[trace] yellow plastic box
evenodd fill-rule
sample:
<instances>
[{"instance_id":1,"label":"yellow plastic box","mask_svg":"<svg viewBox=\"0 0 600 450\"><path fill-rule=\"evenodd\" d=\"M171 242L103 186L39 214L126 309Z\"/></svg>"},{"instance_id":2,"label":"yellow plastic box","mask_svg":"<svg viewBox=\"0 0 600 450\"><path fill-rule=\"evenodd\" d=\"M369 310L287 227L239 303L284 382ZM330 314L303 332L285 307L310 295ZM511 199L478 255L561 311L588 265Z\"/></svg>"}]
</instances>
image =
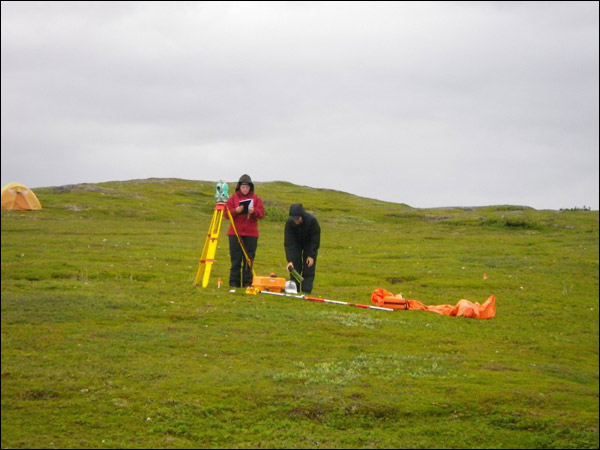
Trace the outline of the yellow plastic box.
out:
<instances>
[{"instance_id":1,"label":"yellow plastic box","mask_svg":"<svg viewBox=\"0 0 600 450\"><path fill-rule=\"evenodd\" d=\"M280 293L284 292L286 280L287 279L273 276L267 277L256 276L253 278L253 282L252 286L256 289L260 291L264 291Z\"/></svg>"}]
</instances>

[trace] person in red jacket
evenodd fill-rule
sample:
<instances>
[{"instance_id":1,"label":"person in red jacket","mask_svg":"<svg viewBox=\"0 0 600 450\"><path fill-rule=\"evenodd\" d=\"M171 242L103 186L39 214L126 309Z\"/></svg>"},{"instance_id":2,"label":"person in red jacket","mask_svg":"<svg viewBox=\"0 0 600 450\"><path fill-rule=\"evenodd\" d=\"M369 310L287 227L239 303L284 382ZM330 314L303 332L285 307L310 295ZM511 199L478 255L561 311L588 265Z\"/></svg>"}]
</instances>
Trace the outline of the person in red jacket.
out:
<instances>
[{"instance_id":1,"label":"person in red jacket","mask_svg":"<svg viewBox=\"0 0 600 450\"><path fill-rule=\"evenodd\" d=\"M251 262L254 261L259 234L257 221L265 217L265 212L262 200L254 192L254 185L249 175L243 174L240 178L233 195L227 200L226 207L231 213L236 229ZM228 230L231 265L229 281L230 288L252 286L252 269L245 259L242 248L236 236L232 224Z\"/></svg>"}]
</instances>

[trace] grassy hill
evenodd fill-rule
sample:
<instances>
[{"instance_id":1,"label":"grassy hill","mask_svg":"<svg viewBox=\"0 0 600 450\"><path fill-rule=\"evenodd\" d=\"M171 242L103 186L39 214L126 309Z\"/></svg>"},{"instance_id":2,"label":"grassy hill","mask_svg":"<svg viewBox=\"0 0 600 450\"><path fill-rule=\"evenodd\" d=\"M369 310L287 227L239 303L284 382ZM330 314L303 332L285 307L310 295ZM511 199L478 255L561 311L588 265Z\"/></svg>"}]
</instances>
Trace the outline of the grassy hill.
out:
<instances>
[{"instance_id":1,"label":"grassy hill","mask_svg":"<svg viewBox=\"0 0 600 450\"><path fill-rule=\"evenodd\" d=\"M455 304L461 297L480 303L495 294L498 315L488 322L415 311L384 312L261 295L232 294L216 287L217 278L228 279L229 260L224 228L209 288L192 287L214 204L215 183L172 179L152 179L36 189L44 209L36 212L2 212L2 448L258 448L598 448L599 248L598 211L543 211L508 205L473 208L420 209L282 182L256 183L256 191L265 202L267 217L262 221L255 268L260 275L284 274L283 228L290 202L300 202L320 219L322 236L314 295L354 303L369 303L372 290L381 287L427 304Z\"/></svg>"}]
</instances>

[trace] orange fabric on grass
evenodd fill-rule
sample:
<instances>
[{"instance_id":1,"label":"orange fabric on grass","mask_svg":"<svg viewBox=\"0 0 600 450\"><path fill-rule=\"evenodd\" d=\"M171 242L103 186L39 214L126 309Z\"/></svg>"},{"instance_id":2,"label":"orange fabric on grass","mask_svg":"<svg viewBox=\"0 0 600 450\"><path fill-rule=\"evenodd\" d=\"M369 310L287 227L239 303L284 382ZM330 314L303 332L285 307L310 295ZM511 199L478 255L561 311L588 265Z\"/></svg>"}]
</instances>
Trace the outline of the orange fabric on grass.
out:
<instances>
[{"instance_id":1,"label":"orange fabric on grass","mask_svg":"<svg viewBox=\"0 0 600 450\"><path fill-rule=\"evenodd\" d=\"M378 306L396 309L421 310L432 312L445 315L482 319L490 319L494 317L496 312L495 305L495 298L492 294L483 304L475 303L465 299L460 299L456 305L426 305L418 301L404 299L400 294L396 296L382 288L378 288L372 292L371 302Z\"/></svg>"}]
</instances>

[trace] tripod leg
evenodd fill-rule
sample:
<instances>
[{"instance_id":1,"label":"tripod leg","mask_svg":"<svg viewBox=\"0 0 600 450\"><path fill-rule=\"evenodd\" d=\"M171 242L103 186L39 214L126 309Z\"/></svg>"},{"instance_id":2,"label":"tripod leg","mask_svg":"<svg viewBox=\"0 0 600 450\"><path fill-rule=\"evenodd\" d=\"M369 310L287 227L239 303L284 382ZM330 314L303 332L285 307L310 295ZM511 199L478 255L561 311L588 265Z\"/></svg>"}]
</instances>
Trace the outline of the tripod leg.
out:
<instances>
[{"instance_id":1,"label":"tripod leg","mask_svg":"<svg viewBox=\"0 0 600 450\"><path fill-rule=\"evenodd\" d=\"M237 239L241 248L245 259L247 263L251 270L252 276L256 276L256 274L253 266L253 262L248 253L242 240L239 235L235 226L235 223L230 211L228 210L227 209L228 217L229 219L234 232Z\"/></svg>"},{"instance_id":2,"label":"tripod leg","mask_svg":"<svg viewBox=\"0 0 600 450\"><path fill-rule=\"evenodd\" d=\"M202 280L202 286L207 287L209 282L210 274L216 253L223 214L223 208L217 207L214 212L199 263L199 267L195 278L194 285L197 286Z\"/></svg>"}]
</instances>

